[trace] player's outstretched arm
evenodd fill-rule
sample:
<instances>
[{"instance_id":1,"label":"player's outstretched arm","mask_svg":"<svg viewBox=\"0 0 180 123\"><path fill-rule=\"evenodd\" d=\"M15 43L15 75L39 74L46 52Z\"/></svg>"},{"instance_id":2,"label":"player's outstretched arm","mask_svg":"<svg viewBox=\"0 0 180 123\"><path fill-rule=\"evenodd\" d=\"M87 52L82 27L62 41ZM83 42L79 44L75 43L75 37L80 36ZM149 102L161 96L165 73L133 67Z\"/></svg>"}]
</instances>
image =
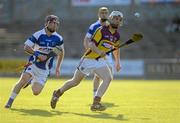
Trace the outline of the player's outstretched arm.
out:
<instances>
[{"instance_id":1,"label":"player's outstretched arm","mask_svg":"<svg viewBox=\"0 0 180 123\"><path fill-rule=\"evenodd\" d=\"M120 60L120 50L118 49L114 51L113 50L113 54L115 61L115 67L117 72L121 69Z\"/></svg>"},{"instance_id":2,"label":"player's outstretched arm","mask_svg":"<svg viewBox=\"0 0 180 123\"><path fill-rule=\"evenodd\" d=\"M48 56L44 55L39 54L39 52L33 50L30 46L26 45L24 47L25 52L31 55L35 55L40 61L44 61L48 58L46 57Z\"/></svg>"},{"instance_id":3,"label":"player's outstretched arm","mask_svg":"<svg viewBox=\"0 0 180 123\"><path fill-rule=\"evenodd\" d=\"M62 45L62 51L58 53L60 54L57 55L57 59L56 70L56 76L58 77L60 74L60 69L62 62L63 61L65 52L64 51L64 47Z\"/></svg>"},{"instance_id":4,"label":"player's outstretched arm","mask_svg":"<svg viewBox=\"0 0 180 123\"><path fill-rule=\"evenodd\" d=\"M88 42L92 41L91 40L91 39L85 36L83 44L85 49L88 49Z\"/></svg>"}]
</instances>

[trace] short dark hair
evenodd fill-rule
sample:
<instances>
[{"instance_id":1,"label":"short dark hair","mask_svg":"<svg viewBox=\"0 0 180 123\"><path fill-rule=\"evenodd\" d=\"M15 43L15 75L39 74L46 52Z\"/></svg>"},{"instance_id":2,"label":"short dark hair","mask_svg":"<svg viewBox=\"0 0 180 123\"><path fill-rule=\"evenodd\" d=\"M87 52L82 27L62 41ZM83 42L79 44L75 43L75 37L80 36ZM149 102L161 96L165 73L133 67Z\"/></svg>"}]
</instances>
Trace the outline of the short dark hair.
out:
<instances>
[{"instance_id":1,"label":"short dark hair","mask_svg":"<svg viewBox=\"0 0 180 123\"><path fill-rule=\"evenodd\" d=\"M58 23L59 23L59 18L57 16L53 15L47 15L45 19L45 23L54 21Z\"/></svg>"}]
</instances>

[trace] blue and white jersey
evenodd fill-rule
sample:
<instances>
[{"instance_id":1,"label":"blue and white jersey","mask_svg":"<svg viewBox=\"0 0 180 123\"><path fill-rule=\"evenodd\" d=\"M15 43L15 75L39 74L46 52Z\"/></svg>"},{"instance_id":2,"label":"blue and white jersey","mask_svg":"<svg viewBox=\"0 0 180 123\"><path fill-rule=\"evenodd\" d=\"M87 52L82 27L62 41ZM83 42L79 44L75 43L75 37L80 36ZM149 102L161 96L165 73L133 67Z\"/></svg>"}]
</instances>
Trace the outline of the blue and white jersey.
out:
<instances>
[{"instance_id":1,"label":"blue and white jersey","mask_svg":"<svg viewBox=\"0 0 180 123\"><path fill-rule=\"evenodd\" d=\"M86 37L91 38L92 38L92 37L98 28L102 26L99 20L95 22L96 23L91 24L89 28L87 34L86 32Z\"/></svg>"},{"instance_id":2,"label":"blue and white jersey","mask_svg":"<svg viewBox=\"0 0 180 123\"><path fill-rule=\"evenodd\" d=\"M56 32L52 33L52 35L50 36L47 35L45 31L45 29L43 29L41 30L36 32L29 38L28 38L24 44L27 45L33 49L34 51L38 51L40 54L45 55L49 54L52 49L57 46L59 46L63 48L63 39L61 35L60 35ZM30 55L29 62L30 62L34 63L38 68L46 70L52 69L51 68L53 64L54 57L50 57L50 58L44 61L41 61L43 62L37 60L36 56L32 55L31 57Z\"/></svg>"}]
</instances>

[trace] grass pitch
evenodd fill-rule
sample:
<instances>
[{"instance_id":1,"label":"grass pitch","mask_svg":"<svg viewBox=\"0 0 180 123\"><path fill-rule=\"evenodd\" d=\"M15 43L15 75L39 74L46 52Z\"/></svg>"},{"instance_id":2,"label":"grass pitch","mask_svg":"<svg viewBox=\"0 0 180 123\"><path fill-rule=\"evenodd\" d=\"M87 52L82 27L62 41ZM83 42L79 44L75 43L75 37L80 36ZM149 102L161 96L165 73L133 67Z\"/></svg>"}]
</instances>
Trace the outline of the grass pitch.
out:
<instances>
[{"instance_id":1,"label":"grass pitch","mask_svg":"<svg viewBox=\"0 0 180 123\"><path fill-rule=\"evenodd\" d=\"M19 78L0 78L0 123L65 123L122 123L120 122L129 123L180 123L180 82L167 80L165 81L135 80L115 80L111 83L109 88L102 100L103 104L107 106L107 110L103 112L94 112L90 111L90 105L92 102L93 95L92 90L92 84L91 80L83 80L81 84L78 86L65 93L60 100L55 110L50 109L50 101L53 90L56 89L62 85L64 81L63 79L58 80L56 79L49 79L42 93L38 96L33 96L31 90L30 86L22 91L17 97L11 109L5 109L4 106L9 96L13 86Z\"/></svg>"}]
</instances>

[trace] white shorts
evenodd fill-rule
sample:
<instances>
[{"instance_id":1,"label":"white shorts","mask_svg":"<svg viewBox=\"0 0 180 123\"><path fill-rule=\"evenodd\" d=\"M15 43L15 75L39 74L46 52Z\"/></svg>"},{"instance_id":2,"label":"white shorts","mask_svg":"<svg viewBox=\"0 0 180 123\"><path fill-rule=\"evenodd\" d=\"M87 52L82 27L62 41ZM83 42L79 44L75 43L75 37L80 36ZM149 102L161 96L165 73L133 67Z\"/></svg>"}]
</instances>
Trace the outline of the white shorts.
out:
<instances>
[{"instance_id":1,"label":"white shorts","mask_svg":"<svg viewBox=\"0 0 180 123\"><path fill-rule=\"evenodd\" d=\"M92 59L85 58L81 59L81 60L77 68L79 69L77 70L79 70L83 73L88 76L90 74L94 72L94 70L95 70L102 67L108 67L109 68L107 65L106 60L105 60L101 58L97 61L98 60Z\"/></svg>"},{"instance_id":2,"label":"white shorts","mask_svg":"<svg viewBox=\"0 0 180 123\"><path fill-rule=\"evenodd\" d=\"M44 70L39 68L34 64L33 64L29 66L24 70L24 73L28 73L32 75L31 79L31 83L32 85L35 81L36 82L44 86L45 82L46 83L48 75L49 75L49 70Z\"/></svg>"}]
</instances>

